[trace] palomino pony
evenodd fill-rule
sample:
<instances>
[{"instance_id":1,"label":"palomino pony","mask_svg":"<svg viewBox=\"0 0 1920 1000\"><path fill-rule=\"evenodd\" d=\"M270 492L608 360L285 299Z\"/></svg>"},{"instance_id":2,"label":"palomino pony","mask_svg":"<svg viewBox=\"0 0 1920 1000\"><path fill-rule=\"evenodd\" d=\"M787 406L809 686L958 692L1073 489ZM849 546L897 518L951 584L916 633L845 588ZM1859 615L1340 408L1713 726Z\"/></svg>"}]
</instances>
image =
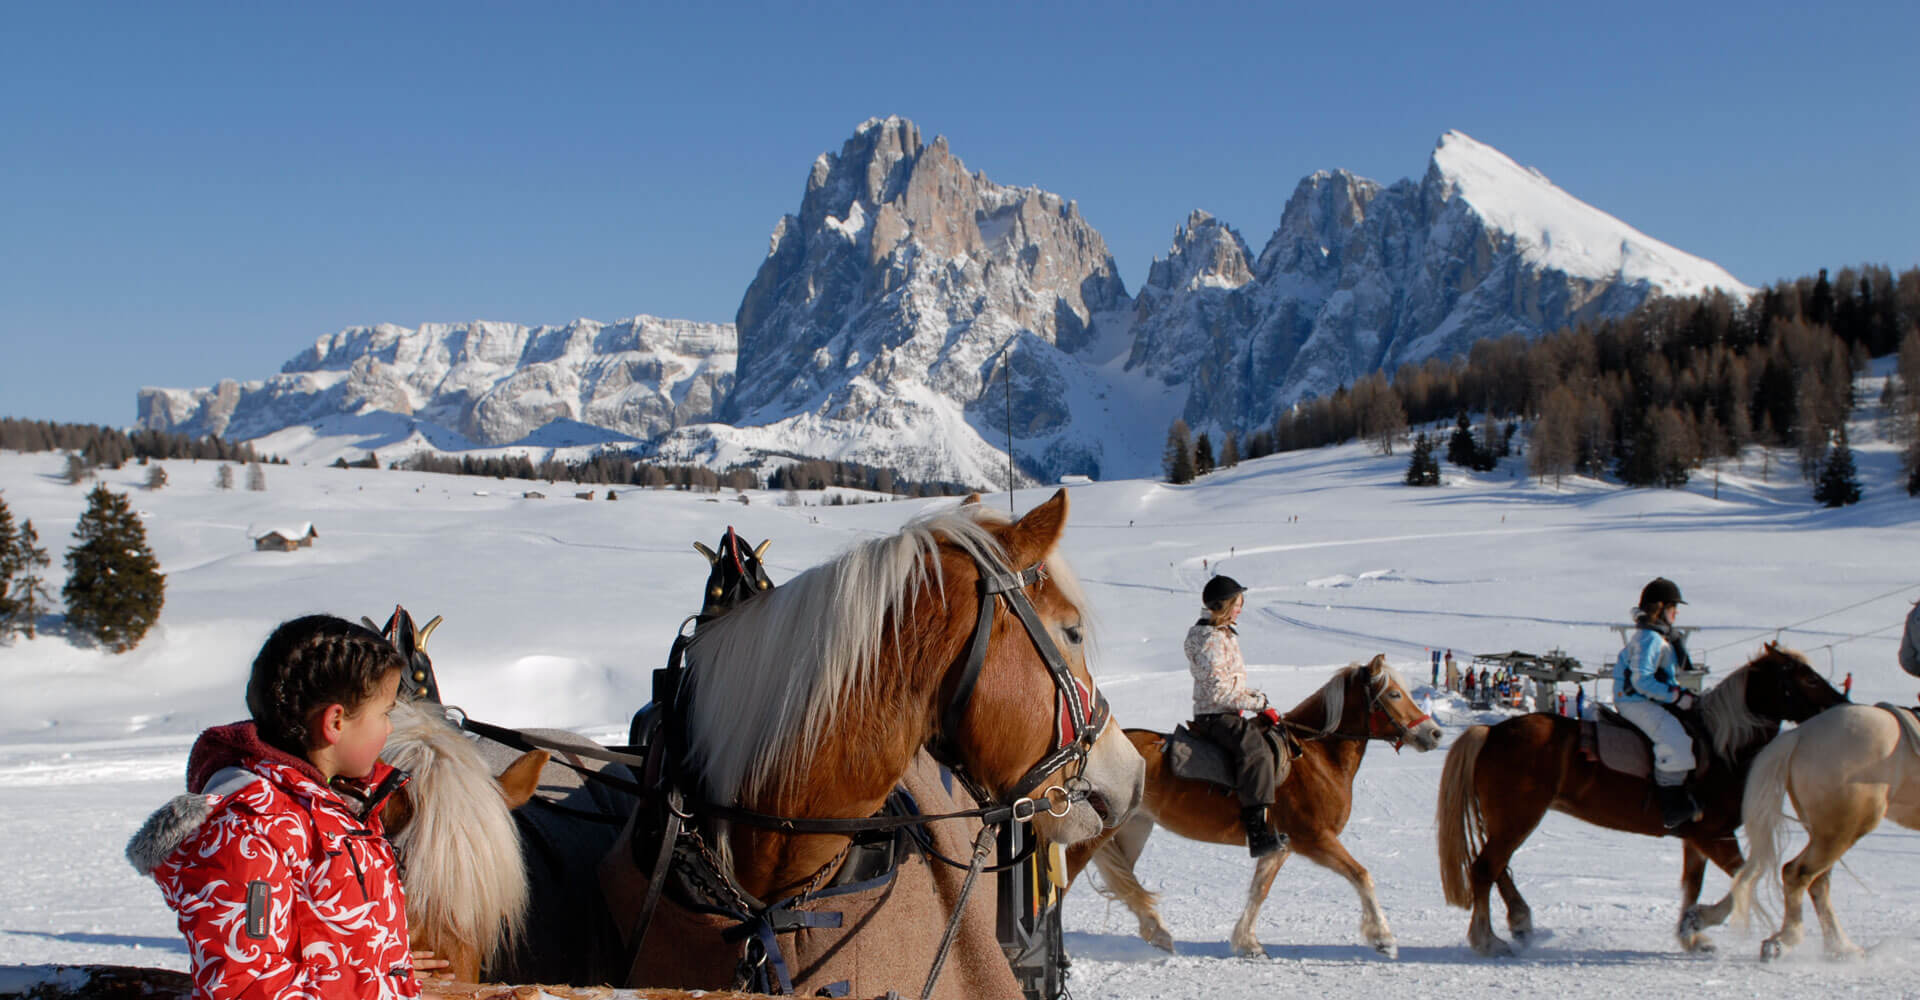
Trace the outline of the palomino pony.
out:
<instances>
[{"instance_id":1,"label":"palomino pony","mask_svg":"<svg viewBox=\"0 0 1920 1000\"><path fill-rule=\"evenodd\" d=\"M869 540L702 625L686 651L683 747L673 785L687 800L690 865L669 887L698 881L712 888L705 896L667 898L641 941L629 982L692 988L730 988L743 960L778 965L794 991L808 993L841 978L856 995L923 989L962 891L952 871L915 854L902 862L879 897L828 896L854 839L847 833L808 831L877 814L927 748L990 800L1013 805L1050 842L1073 845L1119 823L1140 800L1144 768L1134 748L1108 719L1085 663L1084 597L1056 550L1067 517L1067 493L1061 491L1017 521L976 503L917 520L892 536ZM637 927L647 880L636 859L654 849L624 841L607 859L620 868L607 883L617 926ZM1009 980L986 906L984 935L1000 978L967 981L963 974L938 981L936 995L963 997ZM810 922L805 914L834 910L830 922ZM628 838L647 839L638 819Z\"/></svg>"},{"instance_id":2,"label":"palomino pony","mask_svg":"<svg viewBox=\"0 0 1920 1000\"><path fill-rule=\"evenodd\" d=\"M531 799L548 756L544 750L527 753L496 778L470 739L447 722L436 703L402 699L391 713L393 728L381 756L389 764L415 777L384 802L380 818L400 861L412 947L429 950L450 962L449 970L459 982L480 982L482 969L524 934L529 887L510 813Z\"/></svg>"},{"instance_id":3,"label":"palomino pony","mask_svg":"<svg viewBox=\"0 0 1920 1000\"><path fill-rule=\"evenodd\" d=\"M1372 876L1338 841L1351 812L1353 780L1372 739L1410 745L1423 753L1438 746L1442 732L1409 696L1404 683L1381 654L1367 664L1353 664L1339 671L1319 690L1283 717L1284 725L1299 736L1301 752L1277 790L1270 820L1289 837L1289 848L1257 860L1245 908L1231 938L1235 953L1254 956L1263 952L1252 927L1280 867L1292 852L1346 877L1360 898L1362 937L1383 955L1397 956L1397 943L1377 903ZM1069 850L1069 871L1078 874L1090 856L1105 878L1107 892L1123 900L1139 919L1141 938L1171 953L1174 942L1156 910L1157 896L1141 887L1133 869L1156 823L1187 838L1221 844L1245 844L1238 801L1230 790L1172 775L1164 760L1165 734L1129 729L1127 734L1146 761L1146 794L1142 809L1097 846L1084 844Z\"/></svg>"},{"instance_id":4,"label":"palomino pony","mask_svg":"<svg viewBox=\"0 0 1920 1000\"><path fill-rule=\"evenodd\" d=\"M876 816L900 786L913 796L912 814L962 810L972 787L1053 842L1072 845L1113 826L1140 802L1144 765L1110 720L1085 664L1084 597L1056 550L1068 511L1064 490L1017 521L977 504L916 520L895 535L869 541L702 624L687 648L675 747L664 768L668 787L643 805L610 851L568 861L563 878L598 868L598 878L570 882L545 896L604 913L633 959L616 978L634 984L710 989L765 982L802 994L833 986L867 996L891 990L954 997L1018 992L997 942L990 899L967 895L959 873L919 851L907 851L886 874L839 887L858 835L821 829ZM688 825L672 846L664 895L650 894L655 830L668 808ZM929 843L961 861L985 842L958 820L926 821ZM932 748L965 783L944 782L925 751ZM530 935L549 922L536 887ZM950 975L928 983L951 947ZM657 905L639 935L648 899Z\"/></svg>"},{"instance_id":5,"label":"palomino pony","mask_svg":"<svg viewBox=\"0 0 1920 1000\"><path fill-rule=\"evenodd\" d=\"M1920 829L1920 733L1911 710L1886 706L1845 705L1821 714L1774 741L1757 757L1747 781L1743 811L1751 855L1733 881L1734 916L1743 922L1749 915L1756 883L1777 876L1784 890L1785 913L1780 930L1761 944L1761 960L1776 959L1803 940L1802 897L1811 897L1829 957L1857 957L1863 951L1849 940L1830 907L1830 870L1853 844L1875 828L1884 816L1907 828ZM1810 838L1807 847L1780 868L1783 813L1782 794L1790 798Z\"/></svg>"},{"instance_id":6,"label":"palomino pony","mask_svg":"<svg viewBox=\"0 0 1920 1000\"><path fill-rule=\"evenodd\" d=\"M1511 947L1491 931L1489 890L1498 884L1515 940L1524 943L1533 930L1530 910L1516 888L1508 861L1550 808L1600 826L1655 837L1667 834L1653 800L1651 779L1615 772L1581 754L1580 721L1538 712L1489 726L1472 726L1453 743L1444 768L1437 806L1438 844L1442 882L1447 903L1472 910L1468 941L1481 955L1510 955ZM1697 906L1707 859L1731 875L1742 865L1736 833L1741 821L1741 795L1754 758L1786 721L1801 722L1845 700L1800 654L1772 644L1705 694L1696 712L1712 740L1704 775L1697 772L1690 787L1703 812L1671 832L1683 840L1682 914L1675 933L1687 951L1713 950L1703 930L1724 921L1732 905L1730 896L1709 907Z\"/></svg>"}]
</instances>

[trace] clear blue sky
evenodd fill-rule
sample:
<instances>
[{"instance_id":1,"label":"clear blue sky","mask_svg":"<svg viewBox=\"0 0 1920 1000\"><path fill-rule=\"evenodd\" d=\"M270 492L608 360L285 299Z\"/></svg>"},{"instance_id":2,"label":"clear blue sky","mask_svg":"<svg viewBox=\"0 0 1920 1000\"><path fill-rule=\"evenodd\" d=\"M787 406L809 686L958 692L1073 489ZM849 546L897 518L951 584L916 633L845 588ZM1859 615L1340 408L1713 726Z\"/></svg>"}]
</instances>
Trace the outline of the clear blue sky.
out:
<instances>
[{"instance_id":1,"label":"clear blue sky","mask_svg":"<svg viewBox=\"0 0 1920 1000\"><path fill-rule=\"evenodd\" d=\"M763 8L566 2L554 4L9 4L0 50L0 414L130 425L139 385L195 386L267 375L317 337L349 325L485 319L532 323L654 315L730 322L781 214L796 210L810 164L871 115L906 115L996 182L1038 186L1074 199L1105 237L1131 292L1193 207L1232 223L1257 252L1301 176L1337 166L1386 182L1422 173L1435 138L1456 127L1543 171L1568 191L1655 237L1719 262L1750 285L1864 260L1908 268L1920 262L1920 91L1913 72L1920 5L1689 4L1341 5L776 5Z\"/></svg>"}]
</instances>

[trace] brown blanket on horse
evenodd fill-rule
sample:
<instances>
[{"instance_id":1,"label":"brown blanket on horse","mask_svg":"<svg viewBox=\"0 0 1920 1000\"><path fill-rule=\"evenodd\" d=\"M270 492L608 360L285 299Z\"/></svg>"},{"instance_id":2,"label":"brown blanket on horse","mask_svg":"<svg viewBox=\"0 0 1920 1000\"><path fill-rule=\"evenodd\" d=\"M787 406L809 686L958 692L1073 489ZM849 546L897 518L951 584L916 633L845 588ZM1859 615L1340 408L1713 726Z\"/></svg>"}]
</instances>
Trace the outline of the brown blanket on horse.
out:
<instances>
[{"instance_id":1,"label":"brown blanket on horse","mask_svg":"<svg viewBox=\"0 0 1920 1000\"><path fill-rule=\"evenodd\" d=\"M775 937L796 995L810 996L828 987L850 988L852 996L871 996L891 990L918 997L967 873L913 852L902 861L886 884L856 892L836 894L830 890L792 908L817 924L780 933ZM747 946L727 934L739 925L731 918L678 905L670 894L661 901L632 979L649 985L710 990L731 988ZM994 877L984 874L977 878L955 941L933 995L941 998L1016 997L1022 994L997 940ZM923 752L901 782L925 814L973 809L975 802L957 783L949 790L937 764ZM603 886L619 922L628 927L645 893L647 877L629 862L603 866ZM935 848L952 859L969 859L978 821L947 820L929 827ZM623 833L608 860L631 858L627 833Z\"/></svg>"}]
</instances>

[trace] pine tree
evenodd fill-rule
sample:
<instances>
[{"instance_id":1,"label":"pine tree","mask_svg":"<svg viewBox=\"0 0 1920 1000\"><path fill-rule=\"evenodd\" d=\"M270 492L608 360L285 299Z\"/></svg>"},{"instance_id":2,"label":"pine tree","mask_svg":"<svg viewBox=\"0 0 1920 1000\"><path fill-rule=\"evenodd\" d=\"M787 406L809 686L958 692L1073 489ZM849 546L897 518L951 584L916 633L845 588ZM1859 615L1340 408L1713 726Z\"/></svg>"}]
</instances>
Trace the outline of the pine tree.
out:
<instances>
[{"instance_id":1,"label":"pine tree","mask_svg":"<svg viewBox=\"0 0 1920 1000\"><path fill-rule=\"evenodd\" d=\"M1230 430L1226 432L1221 449L1218 462L1219 468L1232 468L1239 464L1240 454L1236 433Z\"/></svg>"},{"instance_id":2,"label":"pine tree","mask_svg":"<svg viewBox=\"0 0 1920 1000\"><path fill-rule=\"evenodd\" d=\"M1206 475L1213 471L1215 467L1213 452L1209 435L1203 431L1197 438L1194 448L1194 469L1196 477Z\"/></svg>"},{"instance_id":3,"label":"pine tree","mask_svg":"<svg viewBox=\"0 0 1920 1000\"><path fill-rule=\"evenodd\" d=\"M92 477L92 466L81 454L68 454L64 477L66 482L71 485L77 485Z\"/></svg>"},{"instance_id":4,"label":"pine tree","mask_svg":"<svg viewBox=\"0 0 1920 1000\"><path fill-rule=\"evenodd\" d=\"M0 640L11 633L11 627L18 613L13 598L13 579L20 571L19 534L10 510L4 502L4 498L0 498Z\"/></svg>"},{"instance_id":5,"label":"pine tree","mask_svg":"<svg viewBox=\"0 0 1920 1000\"><path fill-rule=\"evenodd\" d=\"M1828 453L1813 494L1815 500L1830 508L1857 503L1861 497L1861 489L1851 451L1843 430Z\"/></svg>"},{"instance_id":6,"label":"pine tree","mask_svg":"<svg viewBox=\"0 0 1920 1000\"><path fill-rule=\"evenodd\" d=\"M79 633L92 636L116 654L133 649L157 620L164 602L164 578L147 543L145 532L124 494L114 494L101 483L88 495L89 505L75 529L76 544L66 555L68 579L63 589L69 626Z\"/></svg>"},{"instance_id":7,"label":"pine tree","mask_svg":"<svg viewBox=\"0 0 1920 1000\"><path fill-rule=\"evenodd\" d=\"M248 490L257 492L266 490L266 479L263 465L257 461L249 465L247 486Z\"/></svg>"},{"instance_id":8,"label":"pine tree","mask_svg":"<svg viewBox=\"0 0 1920 1000\"><path fill-rule=\"evenodd\" d=\"M1438 486L1440 482L1440 471L1438 461L1433 455L1433 444L1428 435L1423 432L1416 435L1409 464L1404 481L1409 486Z\"/></svg>"},{"instance_id":9,"label":"pine tree","mask_svg":"<svg viewBox=\"0 0 1920 1000\"><path fill-rule=\"evenodd\" d=\"M1190 431L1184 420L1176 418L1170 428L1163 456L1163 467L1169 483L1184 484L1192 481L1195 475Z\"/></svg>"},{"instance_id":10,"label":"pine tree","mask_svg":"<svg viewBox=\"0 0 1920 1000\"><path fill-rule=\"evenodd\" d=\"M218 467L216 474L216 487L222 490L231 490L234 485L234 478L232 464L221 462Z\"/></svg>"},{"instance_id":11,"label":"pine tree","mask_svg":"<svg viewBox=\"0 0 1920 1000\"><path fill-rule=\"evenodd\" d=\"M1462 467L1475 468L1479 463L1479 450L1473 437L1468 416L1464 410L1457 414L1456 426L1449 440L1446 456L1448 462Z\"/></svg>"},{"instance_id":12,"label":"pine tree","mask_svg":"<svg viewBox=\"0 0 1920 1000\"><path fill-rule=\"evenodd\" d=\"M35 638L38 618L49 608L51 598L40 571L51 564L47 551L39 546L37 532L30 519L23 522L13 547L15 568L10 592L6 595L12 609L12 625L0 620L0 639L11 629L17 629L30 638Z\"/></svg>"},{"instance_id":13,"label":"pine tree","mask_svg":"<svg viewBox=\"0 0 1920 1000\"><path fill-rule=\"evenodd\" d=\"M165 487L168 482L168 474L163 466L156 462L150 465L146 485L146 489L156 491Z\"/></svg>"}]
</instances>

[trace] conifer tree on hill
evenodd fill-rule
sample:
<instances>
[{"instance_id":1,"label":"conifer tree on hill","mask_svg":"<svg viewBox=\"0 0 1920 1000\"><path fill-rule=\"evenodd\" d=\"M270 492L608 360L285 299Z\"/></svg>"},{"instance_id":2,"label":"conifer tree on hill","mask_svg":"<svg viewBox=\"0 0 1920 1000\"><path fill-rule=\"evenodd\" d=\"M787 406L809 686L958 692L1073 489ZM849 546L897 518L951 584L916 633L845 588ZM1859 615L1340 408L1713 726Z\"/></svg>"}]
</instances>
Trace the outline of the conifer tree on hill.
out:
<instances>
[{"instance_id":1,"label":"conifer tree on hill","mask_svg":"<svg viewBox=\"0 0 1920 1000\"><path fill-rule=\"evenodd\" d=\"M68 579L63 589L69 626L82 635L91 636L115 653L124 653L137 645L157 620L164 602L164 577L147 542L145 531L124 495L111 492L102 483L88 495L89 506L81 516L75 531L76 543L66 556Z\"/></svg>"},{"instance_id":2,"label":"conifer tree on hill","mask_svg":"<svg viewBox=\"0 0 1920 1000\"><path fill-rule=\"evenodd\" d=\"M1828 507L1837 507L1857 503L1862 495L1855 464L1843 429L1839 434L1822 467L1821 473L1812 498Z\"/></svg>"},{"instance_id":3,"label":"conifer tree on hill","mask_svg":"<svg viewBox=\"0 0 1920 1000\"><path fill-rule=\"evenodd\" d=\"M37 532L29 518L23 522L11 548L14 568L10 587L0 589L10 610L10 620L0 620L0 640L13 631L23 632L30 639L35 637L39 616L49 608L51 599L40 571L51 564L47 551L39 546Z\"/></svg>"},{"instance_id":4,"label":"conifer tree on hill","mask_svg":"<svg viewBox=\"0 0 1920 1000\"><path fill-rule=\"evenodd\" d=\"M1415 438L1411 457L1404 481L1409 486L1438 486L1440 482L1440 471L1438 461L1433 455L1433 443L1426 433L1421 432Z\"/></svg>"},{"instance_id":5,"label":"conifer tree on hill","mask_svg":"<svg viewBox=\"0 0 1920 1000\"><path fill-rule=\"evenodd\" d=\"M12 597L14 577L21 571L18 543L20 533L16 527L13 517L3 498L0 496L0 640L10 634L12 624L18 612Z\"/></svg>"},{"instance_id":6,"label":"conifer tree on hill","mask_svg":"<svg viewBox=\"0 0 1920 1000\"><path fill-rule=\"evenodd\" d=\"M1190 429L1182 419L1176 418L1170 428L1163 456L1163 467L1169 483L1182 484L1193 481L1195 472Z\"/></svg>"}]
</instances>

